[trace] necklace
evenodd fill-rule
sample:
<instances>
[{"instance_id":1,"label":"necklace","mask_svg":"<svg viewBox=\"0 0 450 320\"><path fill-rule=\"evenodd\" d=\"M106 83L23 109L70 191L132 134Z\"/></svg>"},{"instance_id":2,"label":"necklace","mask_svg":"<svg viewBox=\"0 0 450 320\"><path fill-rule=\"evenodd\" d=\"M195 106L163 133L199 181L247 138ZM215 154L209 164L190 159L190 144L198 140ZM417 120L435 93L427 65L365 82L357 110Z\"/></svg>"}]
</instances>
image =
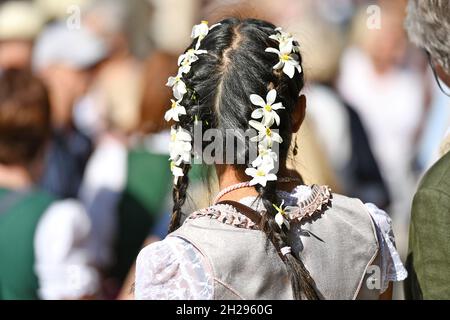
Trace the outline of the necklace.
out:
<instances>
[{"instance_id":1,"label":"necklace","mask_svg":"<svg viewBox=\"0 0 450 320\"><path fill-rule=\"evenodd\" d=\"M243 182L231 185L220 191L215 198L213 202L213 204L217 204L222 197L227 194L233 191L244 188L251 187L250 183L248 180L247 182ZM277 182L282 183L296 182L300 182L302 181L298 178L285 177L277 179Z\"/></svg>"}]
</instances>

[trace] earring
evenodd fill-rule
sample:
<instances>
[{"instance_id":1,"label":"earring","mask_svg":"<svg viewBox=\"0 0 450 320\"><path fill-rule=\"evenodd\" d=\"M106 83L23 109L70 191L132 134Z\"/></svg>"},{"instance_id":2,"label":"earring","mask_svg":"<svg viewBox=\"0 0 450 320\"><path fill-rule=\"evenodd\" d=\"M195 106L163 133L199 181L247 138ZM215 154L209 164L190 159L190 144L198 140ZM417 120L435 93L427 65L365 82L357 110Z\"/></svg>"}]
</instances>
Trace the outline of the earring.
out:
<instances>
[{"instance_id":1,"label":"earring","mask_svg":"<svg viewBox=\"0 0 450 320\"><path fill-rule=\"evenodd\" d=\"M298 152L298 149L297 136L295 138L295 144L293 150L293 155L296 156L297 156Z\"/></svg>"}]
</instances>

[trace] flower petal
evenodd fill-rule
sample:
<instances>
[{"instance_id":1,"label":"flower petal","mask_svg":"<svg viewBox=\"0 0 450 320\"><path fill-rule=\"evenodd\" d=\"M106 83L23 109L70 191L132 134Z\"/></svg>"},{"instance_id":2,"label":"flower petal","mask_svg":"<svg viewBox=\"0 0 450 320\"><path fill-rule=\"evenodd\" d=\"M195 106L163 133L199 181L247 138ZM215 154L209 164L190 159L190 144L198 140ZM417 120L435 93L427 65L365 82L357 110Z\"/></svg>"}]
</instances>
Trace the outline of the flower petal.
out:
<instances>
[{"instance_id":1,"label":"flower petal","mask_svg":"<svg viewBox=\"0 0 450 320\"><path fill-rule=\"evenodd\" d=\"M276 103L271 106L273 110L285 109L285 108L282 104L281 102L277 103Z\"/></svg>"},{"instance_id":2,"label":"flower petal","mask_svg":"<svg viewBox=\"0 0 450 320\"><path fill-rule=\"evenodd\" d=\"M285 63L283 69L283 71L288 77L292 79L295 73L295 68L292 64L288 63Z\"/></svg>"},{"instance_id":3,"label":"flower petal","mask_svg":"<svg viewBox=\"0 0 450 320\"><path fill-rule=\"evenodd\" d=\"M259 131L257 132L263 133L265 136L266 127L261 123L254 120L250 120L249 123L249 125L256 129L257 130Z\"/></svg>"},{"instance_id":4,"label":"flower petal","mask_svg":"<svg viewBox=\"0 0 450 320\"><path fill-rule=\"evenodd\" d=\"M266 99L267 104L271 106L275 101L276 99L277 93L275 89L271 89L267 94Z\"/></svg>"},{"instance_id":5,"label":"flower petal","mask_svg":"<svg viewBox=\"0 0 450 320\"><path fill-rule=\"evenodd\" d=\"M259 118L263 117L264 113L264 110L261 108L257 108L259 109L254 110L251 115L251 117L255 119L259 119Z\"/></svg>"},{"instance_id":6,"label":"flower petal","mask_svg":"<svg viewBox=\"0 0 450 320\"><path fill-rule=\"evenodd\" d=\"M280 51L278 49L271 47L269 47L265 49L265 52L272 53L276 53L274 54L280 55Z\"/></svg>"},{"instance_id":7,"label":"flower petal","mask_svg":"<svg viewBox=\"0 0 450 320\"><path fill-rule=\"evenodd\" d=\"M253 104L262 107L264 107L266 104L263 98L256 94L252 94L250 95L250 99L252 103Z\"/></svg>"}]
</instances>

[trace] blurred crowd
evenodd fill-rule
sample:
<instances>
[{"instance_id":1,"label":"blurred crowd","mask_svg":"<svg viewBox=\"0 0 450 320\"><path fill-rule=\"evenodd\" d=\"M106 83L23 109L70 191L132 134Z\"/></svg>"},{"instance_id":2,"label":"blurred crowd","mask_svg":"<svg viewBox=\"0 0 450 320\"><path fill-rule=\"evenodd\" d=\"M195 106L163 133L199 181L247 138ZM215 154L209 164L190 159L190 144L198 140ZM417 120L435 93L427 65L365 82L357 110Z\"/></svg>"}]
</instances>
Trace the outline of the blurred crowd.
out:
<instances>
[{"instance_id":1,"label":"blurred crowd","mask_svg":"<svg viewBox=\"0 0 450 320\"><path fill-rule=\"evenodd\" d=\"M171 175L168 163L169 129L163 118L173 92L165 86L168 77L177 72L177 58L188 44L191 26L201 20L217 21L231 15L266 19L292 33L299 40L303 55L306 80L307 118L297 138L299 150L291 165L299 170L308 184L327 184L335 191L373 203L387 211L393 220L400 252L406 256L408 229L412 198L420 177L444 151L440 144L450 124L449 102L439 90L429 69L426 54L409 43L404 28L406 1L333 0L126 0L17 0L0 2L0 220L11 210L22 212L0 225L0 251L17 265L26 265L34 270L36 277L17 279L10 267L0 266L0 273L8 274L17 287L16 292L0 292L0 298L83 299L125 299L130 297L134 260L144 244L163 238L166 234L171 208ZM192 184L186 212L208 205L217 188L208 168L198 165L192 173ZM8 234L19 231L23 233L23 243L9 243ZM26 220L23 215L33 216L35 223ZM37 296L29 295L36 288Z\"/></svg>"}]
</instances>

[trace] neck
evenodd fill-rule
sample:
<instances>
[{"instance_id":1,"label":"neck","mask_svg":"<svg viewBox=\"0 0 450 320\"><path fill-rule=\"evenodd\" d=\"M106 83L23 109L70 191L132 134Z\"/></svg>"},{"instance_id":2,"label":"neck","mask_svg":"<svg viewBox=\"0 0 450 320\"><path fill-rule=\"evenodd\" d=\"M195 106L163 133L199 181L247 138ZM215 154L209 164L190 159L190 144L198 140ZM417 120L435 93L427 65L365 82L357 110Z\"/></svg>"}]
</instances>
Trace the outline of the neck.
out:
<instances>
[{"instance_id":1,"label":"neck","mask_svg":"<svg viewBox=\"0 0 450 320\"><path fill-rule=\"evenodd\" d=\"M4 165L0 164L0 186L7 189L18 190L26 188L32 186L32 179L30 174L28 170L24 167L16 165Z\"/></svg>"},{"instance_id":2,"label":"neck","mask_svg":"<svg viewBox=\"0 0 450 320\"><path fill-rule=\"evenodd\" d=\"M251 178L244 173L243 171L239 170L232 166L228 165L216 165L216 171L218 176L219 182L219 189L222 190L233 185L244 182L249 181ZM251 187L241 188L230 192L224 195L220 200L229 200L238 201L244 197L253 196L258 196L258 193L253 186ZM302 181L300 174L296 171L287 169L285 165L280 168L277 174L278 178L285 177L297 178ZM296 182L289 182L287 183L279 183L276 188L280 190L290 191L294 188L300 183Z\"/></svg>"}]
</instances>

